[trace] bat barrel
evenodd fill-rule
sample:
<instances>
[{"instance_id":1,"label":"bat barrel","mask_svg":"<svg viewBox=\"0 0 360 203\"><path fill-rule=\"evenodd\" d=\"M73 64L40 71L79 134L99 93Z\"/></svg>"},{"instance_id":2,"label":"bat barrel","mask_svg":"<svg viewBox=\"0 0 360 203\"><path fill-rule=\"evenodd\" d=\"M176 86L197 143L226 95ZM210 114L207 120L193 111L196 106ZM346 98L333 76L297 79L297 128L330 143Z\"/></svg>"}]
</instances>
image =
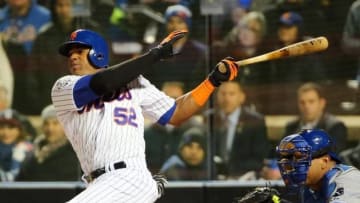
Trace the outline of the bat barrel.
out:
<instances>
[{"instance_id":1,"label":"bat barrel","mask_svg":"<svg viewBox=\"0 0 360 203\"><path fill-rule=\"evenodd\" d=\"M242 60L236 62L236 63L239 67L242 66L261 62L273 60L283 58L298 56L309 54L317 52L322 51L328 48L329 43L326 37L320 36L322 37L313 38L293 44L287 46L267 53L257 56ZM221 73L226 73L226 68L223 63L218 63L217 67Z\"/></svg>"}]
</instances>

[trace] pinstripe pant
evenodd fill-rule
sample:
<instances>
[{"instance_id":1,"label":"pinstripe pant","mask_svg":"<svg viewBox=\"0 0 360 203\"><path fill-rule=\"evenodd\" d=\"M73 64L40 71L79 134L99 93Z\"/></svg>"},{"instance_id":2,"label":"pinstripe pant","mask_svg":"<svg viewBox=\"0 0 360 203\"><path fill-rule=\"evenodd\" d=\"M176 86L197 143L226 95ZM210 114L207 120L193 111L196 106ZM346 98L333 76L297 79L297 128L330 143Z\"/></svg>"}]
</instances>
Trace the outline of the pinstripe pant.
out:
<instances>
[{"instance_id":1,"label":"pinstripe pant","mask_svg":"<svg viewBox=\"0 0 360 203\"><path fill-rule=\"evenodd\" d=\"M130 168L126 168L108 172L102 175L89 184L85 190L68 202L69 203L128 203L151 203L156 201L159 196L156 183L152 177L150 172L146 169L142 168L138 169Z\"/></svg>"}]
</instances>

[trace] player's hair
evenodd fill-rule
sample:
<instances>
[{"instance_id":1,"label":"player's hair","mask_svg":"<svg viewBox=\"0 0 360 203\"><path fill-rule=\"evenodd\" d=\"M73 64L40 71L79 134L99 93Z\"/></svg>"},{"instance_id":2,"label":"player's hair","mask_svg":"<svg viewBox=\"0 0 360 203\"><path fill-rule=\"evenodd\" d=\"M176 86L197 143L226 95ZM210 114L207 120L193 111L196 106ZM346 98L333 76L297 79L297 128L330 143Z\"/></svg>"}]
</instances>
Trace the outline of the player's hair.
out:
<instances>
[{"instance_id":1,"label":"player's hair","mask_svg":"<svg viewBox=\"0 0 360 203\"><path fill-rule=\"evenodd\" d=\"M325 98L325 95L321 86L318 84L311 82L307 82L309 83L306 83L302 85L298 88L297 94L298 96L305 92L310 91L315 91L318 95L321 98Z\"/></svg>"},{"instance_id":2,"label":"player's hair","mask_svg":"<svg viewBox=\"0 0 360 203\"><path fill-rule=\"evenodd\" d=\"M244 29L245 28L247 28L254 31L258 34L260 39L262 39L266 34L267 30L266 23L266 19L263 13L255 11L248 12L238 23L236 26L234 26L224 39L224 43L227 45L231 45L239 43L238 42L238 38L240 31ZM259 27L253 26L256 25L252 22L254 22L258 23Z\"/></svg>"}]
</instances>

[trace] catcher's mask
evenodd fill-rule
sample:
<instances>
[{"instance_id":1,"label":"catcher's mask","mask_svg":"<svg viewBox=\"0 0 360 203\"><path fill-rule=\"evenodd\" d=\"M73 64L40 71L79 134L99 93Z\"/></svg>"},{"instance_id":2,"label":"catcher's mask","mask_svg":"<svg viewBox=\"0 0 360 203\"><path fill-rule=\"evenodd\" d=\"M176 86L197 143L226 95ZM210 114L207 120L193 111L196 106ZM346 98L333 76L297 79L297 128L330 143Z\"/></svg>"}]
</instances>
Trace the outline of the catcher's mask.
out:
<instances>
[{"instance_id":1,"label":"catcher's mask","mask_svg":"<svg viewBox=\"0 0 360 203\"><path fill-rule=\"evenodd\" d=\"M104 68L108 67L109 59L108 49L107 42L98 34L97 33L90 30L82 29L78 29L71 33L70 38L59 47L59 53L64 56L69 57L69 52L72 47L77 46L81 46L85 47L90 48L90 51L88 55L88 58L91 64L95 66L97 68Z\"/></svg>"},{"instance_id":2,"label":"catcher's mask","mask_svg":"<svg viewBox=\"0 0 360 203\"><path fill-rule=\"evenodd\" d=\"M280 144L277 146L276 151L279 157L278 162L279 168L283 179L286 185L295 188L305 184L306 179L308 170L311 164L311 160L322 156L327 154L334 160L338 163L340 163L340 160L334 152L335 150L335 145L334 143L325 131L317 129L311 130L302 130L301 132L287 136L281 140Z\"/></svg>"}]
</instances>

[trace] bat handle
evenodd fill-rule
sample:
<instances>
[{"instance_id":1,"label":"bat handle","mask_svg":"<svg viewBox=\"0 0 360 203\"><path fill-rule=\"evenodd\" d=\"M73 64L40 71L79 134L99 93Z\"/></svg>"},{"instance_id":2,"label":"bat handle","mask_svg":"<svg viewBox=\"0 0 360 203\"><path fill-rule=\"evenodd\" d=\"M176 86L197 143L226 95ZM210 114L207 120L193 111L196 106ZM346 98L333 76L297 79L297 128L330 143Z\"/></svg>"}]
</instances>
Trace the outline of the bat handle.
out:
<instances>
[{"instance_id":1,"label":"bat handle","mask_svg":"<svg viewBox=\"0 0 360 203\"><path fill-rule=\"evenodd\" d=\"M216 67L219 71L220 73L224 74L228 71L227 70L224 64L220 62L221 63L218 63Z\"/></svg>"},{"instance_id":2,"label":"bat handle","mask_svg":"<svg viewBox=\"0 0 360 203\"><path fill-rule=\"evenodd\" d=\"M220 62L219 62L216 67L217 69L218 67L219 72L223 74L224 74L228 71L227 70L224 64ZM239 62L241 61L236 61L238 62L234 62L238 65L239 68L241 64L242 65L243 64Z\"/></svg>"}]
</instances>

